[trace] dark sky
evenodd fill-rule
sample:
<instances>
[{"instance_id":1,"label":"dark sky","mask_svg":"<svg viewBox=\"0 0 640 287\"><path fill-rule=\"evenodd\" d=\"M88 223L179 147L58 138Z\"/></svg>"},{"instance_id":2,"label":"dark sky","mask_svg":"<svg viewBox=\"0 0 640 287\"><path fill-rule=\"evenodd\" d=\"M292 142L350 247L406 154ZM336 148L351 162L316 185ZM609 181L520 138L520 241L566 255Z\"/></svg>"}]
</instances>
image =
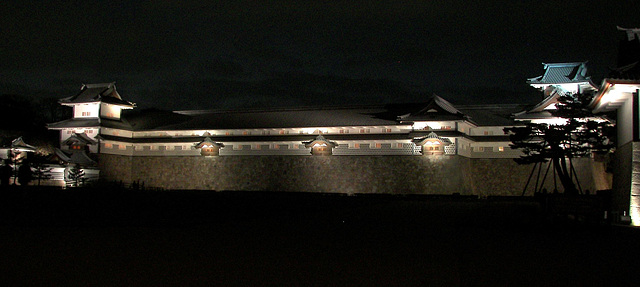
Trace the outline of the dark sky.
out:
<instances>
[{"instance_id":1,"label":"dark sky","mask_svg":"<svg viewBox=\"0 0 640 287\"><path fill-rule=\"evenodd\" d=\"M593 77L599 82L614 63L618 40L624 36L615 26L640 27L640 1L438 1L261 1L160 1L142 1L83 1L49 4L25 1L0 1L0 93L20 94L38 97L63 97L72 95L85 83L116 81L120 95L144 108L194 109L403 102L421 101L434 92L456 103L493 103L512 97L516 100L526 100L534 91L525 84L526 79L542 73L542 62L588 61Z\"/></svg>"}]
</instances>

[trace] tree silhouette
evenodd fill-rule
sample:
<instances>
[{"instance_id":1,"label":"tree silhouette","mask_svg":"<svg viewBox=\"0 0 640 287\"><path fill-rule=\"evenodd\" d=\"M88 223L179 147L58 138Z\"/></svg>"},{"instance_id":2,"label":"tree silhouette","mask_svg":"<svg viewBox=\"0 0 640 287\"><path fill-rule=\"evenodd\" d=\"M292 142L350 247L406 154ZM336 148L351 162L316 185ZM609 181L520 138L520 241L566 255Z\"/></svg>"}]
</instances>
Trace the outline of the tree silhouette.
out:
<instances>
[{"instance_id":1,"label":"tree silhouette","mask_svg":"<svg viewBox=\"0 0 640 287\"><path fill-rule=\"evenodd\" d=\"M77 165L74 165L69 168L65 177L65 180L68 187L78 187L82 185L85 174L84 170L82 169L81 169L80 165L76 164Z\"/></svg>"},{"instance_id":2,"label":"tree silhouette","mask_svg":"<svg viewBox=\"0 0 640 287\"><path fill-rule=\"evenodd\" d=\"M550 161L554 171L562 185L566 194L579 194L579 184L575 170L572 163L572 158L589 156L593 153L606 153L611 151L614 146L615 128L611 123L595 116L588 107L592 97L592 94L575 94L559 96L556 110L548 110L553 116L566 119L566 124L528 123L524 126L507 128L503 129L509 136L512 143L510 148L521 149L523 153L521 157L514 159L518 164L541 164Z\"/></svg>"},{"instance_id":3,"label":"tree silhouette","mask_svg":"<svg viewBox=\"0 0 640 287\"><path fill-rule=\"evenodd\" d=\"M36 153L31 156L31 165L34 171L33 173L35 178L37 179L37 185L40 186L42 180L46 180L51 178L52 176L51 174L52 168L47 165L48 161L47 156L40 154Z\"/></svg>"}]
</instances>

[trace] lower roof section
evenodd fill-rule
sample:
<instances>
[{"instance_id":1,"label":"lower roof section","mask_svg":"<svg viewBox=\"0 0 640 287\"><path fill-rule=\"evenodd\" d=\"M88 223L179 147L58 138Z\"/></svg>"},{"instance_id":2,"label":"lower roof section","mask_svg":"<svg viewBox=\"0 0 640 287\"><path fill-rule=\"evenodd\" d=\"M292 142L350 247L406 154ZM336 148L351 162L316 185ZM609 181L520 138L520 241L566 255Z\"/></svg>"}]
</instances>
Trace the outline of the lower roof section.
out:
<instances>
[{"instance_id":1,"label":"lower roof section","mask_svg":"<svg viewBox=\"0 0 640 287\"><path fill-rule=\"evenodd\" d=\"M370 106L331 107L283 108L243 110L209 110L177 111L173 112L153 109L141 110L129 110L123 111L121 123L105 123L117 128L121 128L134 131L191 130L224 129L256 129L320 127L391 126L400 125L400 116L419 111L424 107L424 103L397 104ZM453 118L449 117L433 117L428 121L463 121L468 120L482 126L513 125L514 121L510 116L515 112L523 110L521 105L486 105L484 106L464 106L456 107L466 116Z\"/></svg>"}]
</instances>

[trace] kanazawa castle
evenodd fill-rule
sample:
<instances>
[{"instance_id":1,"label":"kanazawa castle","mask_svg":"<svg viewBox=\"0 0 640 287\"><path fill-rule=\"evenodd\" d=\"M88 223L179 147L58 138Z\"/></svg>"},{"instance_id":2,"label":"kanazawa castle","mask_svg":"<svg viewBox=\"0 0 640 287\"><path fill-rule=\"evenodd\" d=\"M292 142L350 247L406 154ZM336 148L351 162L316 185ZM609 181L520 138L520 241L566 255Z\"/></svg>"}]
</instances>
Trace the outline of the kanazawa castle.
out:
<instances>
[{"instance_id":1,"label":"kanazawa castle","mask_svg":"<svg viewBox=\"0 0 640 287\"><path fill-rule=\"evenodd\" d=\"M60 100L60 104L73 107L73 118L48 125L49 129L60 130L60 149L56 152L62 160L83 166L98 165L103 178L125 182L142 181L149 186L177 189L275 189L287 191L350 192L378 192L445 193L457 192L492 196L491 184L495 187L495 194L503 195L499 182L509 182L521 191L530 168L514 166L512 159L521 156L521 151L511 149L509 137L504 133L503 128L521 125L526 121L554 123L559 120L549 115L560 95L581 92L597 92L592 106L595 112L618 111L619 149L629 149L626 176L628 182L614 188L626 189L635 223L640 223L640 191L632 190L636 177L631 168L640 152L640 132L638 100L640 81L637 61L631 66L620 66L598 87L587 74L587 62L544 63L544 74L527 80L531 86L541 91L540 102L534 106L515 103L488 105L454 105L436 94L419 103L394 103L383 105L266 109L165 111L140 109L119 94L114 83L84 84L77 94ZM590 169L581 175L592 178L583 183L592 190L609 189L611 183L594 174L599 169L585 163ZM638 29L625 29L631 43L638 43Z\"/></svg>"}]
</instances>

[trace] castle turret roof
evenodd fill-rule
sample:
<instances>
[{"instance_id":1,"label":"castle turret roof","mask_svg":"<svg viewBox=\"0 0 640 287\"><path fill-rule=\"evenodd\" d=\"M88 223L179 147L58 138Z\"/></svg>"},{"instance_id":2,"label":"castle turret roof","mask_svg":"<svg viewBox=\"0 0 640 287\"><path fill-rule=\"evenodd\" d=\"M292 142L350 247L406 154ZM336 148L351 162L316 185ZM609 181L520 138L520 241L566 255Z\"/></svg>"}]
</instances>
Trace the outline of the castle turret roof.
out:
<instances>
[{"instance_id":1,"label":"castle turret roof","mask_svg":"<svg viewBox=\"0 0 640 287\"><path fill-rule=\"evenodd\" d=\"M102 102L117 105L129 107L134 107L136 104L123 100L116 90L115 82L111 83L89 84L85 84L81 87L81 91L77 94L73 96L61 99L59 102L62 104L76 104L81 103Z\"/></svg>"}]
</instances>

